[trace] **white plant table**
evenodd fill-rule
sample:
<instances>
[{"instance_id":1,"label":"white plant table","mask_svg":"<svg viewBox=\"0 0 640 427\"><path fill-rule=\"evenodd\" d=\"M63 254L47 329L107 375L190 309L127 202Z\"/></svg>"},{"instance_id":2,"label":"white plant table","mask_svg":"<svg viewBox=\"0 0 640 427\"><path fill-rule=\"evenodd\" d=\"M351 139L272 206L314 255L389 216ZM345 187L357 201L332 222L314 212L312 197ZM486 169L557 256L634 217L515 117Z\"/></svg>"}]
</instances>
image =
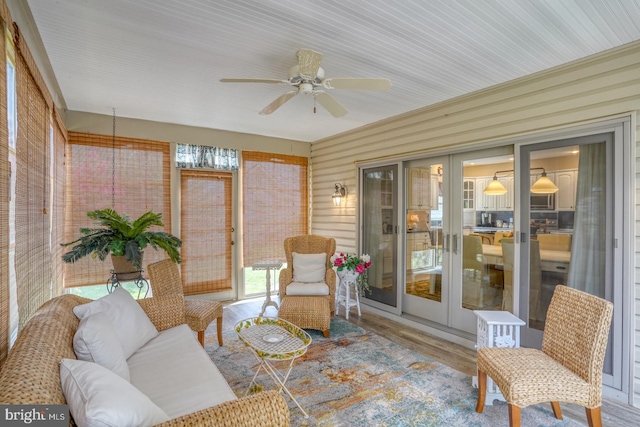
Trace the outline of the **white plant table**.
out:
<instances>
[{"instance_id":1,"label":"white plant table","mask_svg":"<svg viewBox=\"0 0 640 427\"><path fill-rule=\"evenodd\" d=\"M256 262L252 266L252 270L266 270L266 298L261 309L260 316L263 316L265 311L268 306L272 306L278 309L278 305L276 301L271 300L271 270L274 270L274 280L275 278L275 271L277 271L281 268L283 264L281 261L271 260L264 260Z\"/></svg>"},{"instance_id":2,"label":"white plant table","mask_svg":"<svg viewBox=\"0 0 640 427\"><path fill-rule=\"evenodd\" d=\"M349 320L349 312L352 307L356 307L359 318L361 314L359 295L359 286L357 282L357 274L356 276L339 278L338 288L336 294L336 303L335 316L338 316L340 306L345 306L345 318ZM354 299L351 299L351 289L353 286Z\"/></svg>"},{"instance_id":3,"label":"white plant table","mask_svg":"<svg viewBox=\"0 0 640 427\"><path fill-rule=\"evenodd\" d=\"M493 347L507 347L516 348L520 346L520 327L525 325L526 323L518 317L507 311L474 310L474 313L477 317L477 343L476 348ZM500 390L490 377L487 377L485 405L493 406L493 400L497 399L502 401L506 401ZM478 381L477 376L473 376L472 380L472 384L476 389L478 386Z\"/></svg>"},{"instance_id":4,"label":"white plant table","mask_svg":"<svg viewBox=\"0 0 640 427\"><path fill-rule=\"evenodd\" d=\"M292 370L295 359L305 354L312 340L308 333L289 322L282 319L267 317L256 317L243 320L235 324L235 329L240 339L251 349L253 354L260 363L246 391L245 396L249 393L258 375L263 369L276 383L281 391L285 392L304 414L305 418L309 418L307 414L287 388L285 384ZM271 361L285 361L289 361L286 371L282 373L272 365Z\"/></svg>"}]
</instances>

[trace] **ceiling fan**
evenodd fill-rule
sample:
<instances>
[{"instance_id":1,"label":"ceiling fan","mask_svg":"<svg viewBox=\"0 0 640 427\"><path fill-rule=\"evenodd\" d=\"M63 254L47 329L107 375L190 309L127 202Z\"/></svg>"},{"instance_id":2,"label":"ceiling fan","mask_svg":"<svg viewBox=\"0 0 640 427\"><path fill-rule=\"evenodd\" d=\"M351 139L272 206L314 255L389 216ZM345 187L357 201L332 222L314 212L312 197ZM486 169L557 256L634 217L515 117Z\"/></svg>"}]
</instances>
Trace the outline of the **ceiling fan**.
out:
<instances>
[{"instance_id":1,"label":"ceiling fan","mask_svg":"<svg viewBox=\"0 0 640 427\"><path fill-rule=\"evenodd\" d=\"M297 54L298 64L290 68L288 80L269 79L222 78L219 82L242 83L263 83L284 84L291 85L294 89L282 95L264 108L258 114L263 115L271 114L297 94L310 95L322 106L335 117L343 117L348 111L334 98L325 90L338 89L384 90L390 89L391 81L385 78L325 78L324 70L320 66L323 55L310 49L298 49Z\"/></svg>"}]
</instances>

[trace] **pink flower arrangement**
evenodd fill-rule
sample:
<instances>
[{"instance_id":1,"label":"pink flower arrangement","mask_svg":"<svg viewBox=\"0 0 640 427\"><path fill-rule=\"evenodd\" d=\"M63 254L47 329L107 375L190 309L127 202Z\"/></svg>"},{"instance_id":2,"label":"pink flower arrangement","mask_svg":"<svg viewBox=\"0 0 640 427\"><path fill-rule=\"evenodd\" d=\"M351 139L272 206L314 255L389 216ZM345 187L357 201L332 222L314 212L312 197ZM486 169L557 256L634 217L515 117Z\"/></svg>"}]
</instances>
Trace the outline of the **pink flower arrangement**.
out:
<instances>
[{"instance_id":1,"label":"pink flower arrangement","mask_svg":"<svg viewBox=\"0 0 640 427\"><path fill-rule=\"evenodd\" d=\"M342 252L338 254L333 254L331 258L332 265L336 267L339 272L345 269L355 271L360 274L363 274L367 268L371 266L370 256L365 254L359 257L354 254L346 254Z\"/></svg>"},{"instance_id":2,"label":"pink flower arrangement","mask_svg":"<svg viewBox=\"0 0 640 427\"><path fill-rule=\"evenodd\" d=\"M338 268L335 269L340 272L345 270L358 272L357 282L361 287L364 294L370 291L367 274L366 270L372 265L369 255L364 254L359 257L355 254L335 253L331 256L331 261L333 266Z\"/></svg>"}]
</instances>

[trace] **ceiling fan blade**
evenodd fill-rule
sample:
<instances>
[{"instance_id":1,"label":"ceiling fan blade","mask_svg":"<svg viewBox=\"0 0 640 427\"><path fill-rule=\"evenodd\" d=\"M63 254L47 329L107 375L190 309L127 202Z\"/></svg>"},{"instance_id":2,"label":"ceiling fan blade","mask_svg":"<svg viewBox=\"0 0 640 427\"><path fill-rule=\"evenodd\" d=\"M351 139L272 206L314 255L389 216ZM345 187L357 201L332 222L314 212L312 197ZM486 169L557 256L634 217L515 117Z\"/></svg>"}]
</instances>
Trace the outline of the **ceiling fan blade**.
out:
<instances>
[{"instance_id":1,"label":"ceiling fan blade","mask_svg":"<svg viewBox=\"0 0 640 427\"><path fill-rule=\"evenodd\" d=\"M350 89L373 90L389 90L391 87L391 83L389 79L383 78L328 78L323 81L323 85L327 88L338 89Z\"/></svg>"},{"instance_id":2,"label":"ceiling fan blade","mask_svg":"<svg viewBox=\"0 0 640 427\"><path fill-rule=\"evenodd\" d=\"M262 79L240 78L224 78L219 80L221 81L219 82L244 83L288 83L288 81L275 79Z\"/></svg>"},{"instance_id":3,"label":"ceiling fan blade","mask_svg":"<svg viewBox=\"0 0 640 427\"><path fill-rule=\"evenodd\" d=\"M335 117L341 117L347 114L348 111L334 98L326 92L319 92L315 94L315 99L330 113Z\"/></svg>"},{"instance_id":4,"label":"ceiling fan blade","mask_svg":"<svg viewBox=\"0 0 640 427\"><path fill-rule=\"evenodd\" d=\"M298 61L299 73L304 77L311 79L315 79L317 75L323 55L321 53L308 49L299 49L297 53Z\"/></svg>"},{"instance_id":5,"label":"ceiling fan blade","mask_svg":"<svg viewBox=\"0 0 640 427\"><path fill-rule=\"evenodd\" d=\"M279 97L259 112L260 115L267 115L272 113L280 107L285 103L296 95L297 91L290 91L286 93Z\"/></svg>"}]
</instances>

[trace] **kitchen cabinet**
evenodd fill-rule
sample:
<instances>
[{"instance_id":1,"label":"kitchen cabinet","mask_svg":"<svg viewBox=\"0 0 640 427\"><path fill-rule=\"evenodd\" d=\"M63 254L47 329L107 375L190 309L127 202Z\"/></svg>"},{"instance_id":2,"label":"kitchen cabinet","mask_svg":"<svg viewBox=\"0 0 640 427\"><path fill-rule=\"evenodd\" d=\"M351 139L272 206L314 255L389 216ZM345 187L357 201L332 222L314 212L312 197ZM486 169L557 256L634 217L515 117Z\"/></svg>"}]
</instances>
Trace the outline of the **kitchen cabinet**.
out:
<instances>
[{"instance_id":1,"label":"kitchen cabinet","mask_svg":"<svg viewBox=\"0 0 640 427\"><path fill-rule=\"evenodd\" d=\"M510 211L514 209L514 176L499 177L498 180L507 190L505 194L498 196L492 196L496 198L496 210L505 210Z\"/></svg>"},{"instance_id":2,"label":"kitchen cabinet","mask_svg":"<svg viewBox=\"0 0 640 427\"><path fill-rule=\"evenodd\" d=\"M409 168L408 191L408 205L409 209L431 210L431 176L430 169L416 168Z\"/></svg>"},{"instance_id":3,"label":"kitchen cabinet","mask_svg":"<svg viewBox=\"0 0 640 427\"><path fill-rule=\"evenodd\" d=\"M475 210L476 202L476 179L463 179L463 210L468 211Z\"/></svg>"},{"instance_id":4,"label":"kitchen cabinet","mask_svg":"<svg viewBox=\"0 0 640 427\"><path fill-rule=\"evenodd\" d=\"M439 210L439 203L440 185L439 180L437 174L431 174L431 210Z\"/></svg>"},{"instance_id":5,"label":"kitchen cabinet","mask_svg":"<svg viewBox=\"0 0 640 427\"><path fill-rule=\"evenodd\" d=\"M483 190L492 182L493 177L480 177L476 178L476 210L505 211L512 211L514 208L514 176L506 176L504 177L498 177L498 181L506 188L507 192L502 195L486 195Z\"/></svg>"},{"instance_id":6,"label":"kitchen cabinet","mask_svg":"<svg viewBox=\"0 0 640 427\"><path fill-rule=\"evenodd\" d=\"M496 210L496 200L497 196L486 195L483 190L489 185L493 178L491 177L477 177L476 180L476 210Z\"/></svg>"},{"instance_id":7,"label":"kitchen cabinet","mask_svg":"<svg viewBox=\"0 0 640 427\"><path fill-rule=\"evenodd\" d=\"M558 188L555 198L556 204L556 210L560 211L575 210L577 183L577 170L568 170L566 171L556 171L554 183Z\"/></svg>"}]
</instances>

